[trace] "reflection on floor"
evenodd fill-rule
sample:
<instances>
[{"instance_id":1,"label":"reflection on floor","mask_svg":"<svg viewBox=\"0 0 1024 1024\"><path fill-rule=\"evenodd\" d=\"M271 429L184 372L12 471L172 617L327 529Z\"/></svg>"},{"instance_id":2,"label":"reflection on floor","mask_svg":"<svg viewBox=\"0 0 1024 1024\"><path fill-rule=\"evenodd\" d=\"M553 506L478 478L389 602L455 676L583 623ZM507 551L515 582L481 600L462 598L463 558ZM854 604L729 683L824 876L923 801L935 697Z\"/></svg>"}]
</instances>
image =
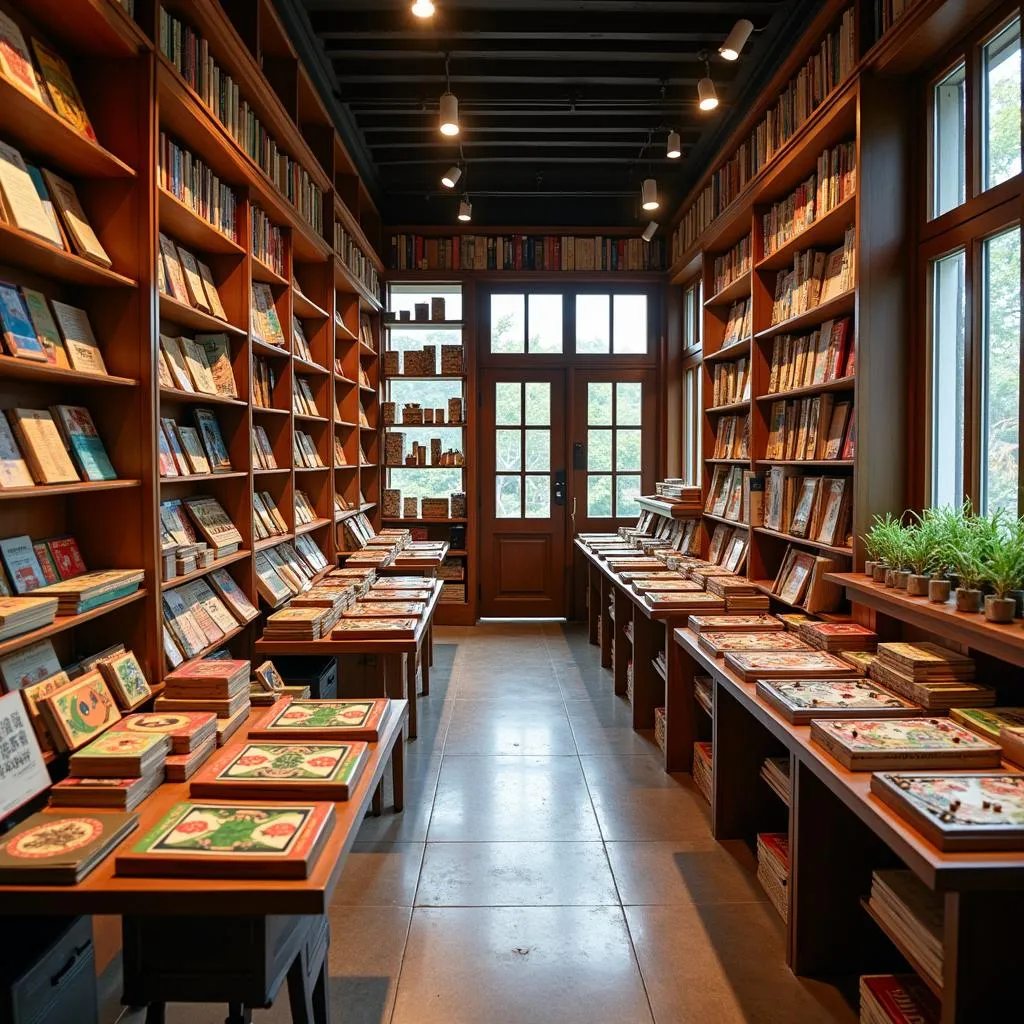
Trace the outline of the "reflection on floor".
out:
<instances>
[{"instance_id":1,"label":"reflection on floor","mask_svg":"<svg viewBox=\"0 0 1024 1024\"><path fill-rule=\"evenodd\" d=\"M652 736L633 732L627 702L612 695L611 680L580 627L525 623L438 630L430 697L420 701L420 737L407 746L406 811L366 820L333 901L330 961L332 1020L336 1024L656 1024L757 1022L761 1024L824 1024L857 1019L831 987L795 978L784 965L784 927L753 878L753 860L744 845L717 844L710 838L708 810L687 777L665 775ZM225 1007L169 1006L171 1024L220 1024ZM291 1020L284 991L273 1009L253 1014L260 1024ZM127 1013L121 1020L141 1024L142 1017Z\"/></svg>"}]
</instances>

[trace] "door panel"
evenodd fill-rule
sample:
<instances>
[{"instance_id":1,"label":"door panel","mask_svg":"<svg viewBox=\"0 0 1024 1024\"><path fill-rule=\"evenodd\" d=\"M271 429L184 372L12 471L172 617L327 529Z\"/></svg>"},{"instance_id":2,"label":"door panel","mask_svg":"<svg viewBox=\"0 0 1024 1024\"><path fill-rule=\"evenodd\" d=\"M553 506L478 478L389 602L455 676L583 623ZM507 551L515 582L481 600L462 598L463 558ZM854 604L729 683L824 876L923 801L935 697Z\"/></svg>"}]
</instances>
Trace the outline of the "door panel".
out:
<instances>
[{"instance_id":1,"label":"door panel","mask_svg":"<svg viewBox=\"0 0 1024 1024\"><path fill-rule=\"evenodd\" d=\"M560 617L565 615L565 567L566 521L565 484L558 485L558 472L565 473L564 371L491 370L481 374L481 543L482 547L481 615L485 617Z\"/></svg>"}]
</instances>

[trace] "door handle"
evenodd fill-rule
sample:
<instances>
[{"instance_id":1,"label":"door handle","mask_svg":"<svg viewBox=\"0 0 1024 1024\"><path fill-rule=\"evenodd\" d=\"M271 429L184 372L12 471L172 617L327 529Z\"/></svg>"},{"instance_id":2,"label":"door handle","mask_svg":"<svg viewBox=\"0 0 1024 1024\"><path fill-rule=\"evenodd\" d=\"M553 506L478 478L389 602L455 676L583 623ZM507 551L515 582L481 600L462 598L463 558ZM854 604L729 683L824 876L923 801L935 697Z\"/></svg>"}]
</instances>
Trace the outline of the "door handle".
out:
<instances>
[{"instance_id":1,"label":"door handle","mask_svg":"<svg viewBox=\"0 0 1024 1024\"><path fill-rule=\"evenodd\" d=\"M573 536L576 532L576 513L577 499L575 495L573 496L570 515L571 519Z\"/></svg>"},{"instance_id":2,"label":"door handle","mask_svg":"<svg viewBox=\"0 0 1024 1024\"><path fill-rule=\"evenodd\" d=\"M567 475L565 470L559 470L554 473L553 484L554 491L553 500L556 505L564 506L566 502L567 492Z\"/></svg>"}]
</instances>

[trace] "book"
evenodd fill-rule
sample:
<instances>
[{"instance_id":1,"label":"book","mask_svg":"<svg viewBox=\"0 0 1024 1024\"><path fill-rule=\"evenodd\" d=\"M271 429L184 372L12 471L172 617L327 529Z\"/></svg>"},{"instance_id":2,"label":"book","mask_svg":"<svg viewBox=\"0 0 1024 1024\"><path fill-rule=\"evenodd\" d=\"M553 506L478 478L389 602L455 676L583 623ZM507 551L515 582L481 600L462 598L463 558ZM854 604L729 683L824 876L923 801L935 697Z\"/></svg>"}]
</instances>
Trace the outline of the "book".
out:
<instances>
[{"instance_id":1,"label":"book","mask_svg":"<svg viewBox=\"0 0 1024 1024\"><path fill-rule=\"evenodd\" d=\"M867 975L860 978L861 1021L865 1024L939 1024L941 1017L941 1003L922 979L915 974L901 975Z\"/></svg>"},{"instance_id":2,"label":"book","mask_svg":"<svg viewBox=\"0 0 1024 1024\"><path fill-rule=\"evenodd\" d=\"M857 669L841 659L826 652L813 651L809 652L741 652L726 654L725 665L746 681L754 681L758 679L799 678L855 678L860 675Z\"/></svg>"},{"instance_id":3,"label":"book","mask_svg":"<svg viewBox=\"0 0 1024 1024\"><path fill-rule=\"evenodd\" d=\"M77 776L118 778L147 775L162 768L170 743L167 735L159 733L141 734L109 730L70 756L69 763L70 774Z\"/></svg>"},{"instance_id":4,"label":"book","mask_svg":"<svg viewBox=\"0 0 1024 1024\"><path fill-rule=\"evenodd\" d=\"M165 775L167 780L180 782L187 781L209 758L217 748L219 734L217 730L224 720L214 719L216 725L212 734L194 749L186 753L168 755L164 764Z\"/></svg>"},{"instance_id":5,"label":"book","mask_svg":"<svg viewBox=\"0 0 1024 1024\"><path fill-rule=\"evenodd\" d=\"M206 355L205 348L188 337L182 336L177 341L188 372L196 391L206 394L216 395L218 391Z\"/></svg>"},{"instance_id":6,"label":"book","mask_svg":"<svg viewBox=\"0 0 1024 1024\"><path fill-rule=\"evenodd\" d=\"M0 819L4 818L49 787L51 780L42 756L40 745L20 694L15 691L0 696L0 735L2 742L0 749Z\"/></svg>"},{"instance_id":7,"label":"book","mask_svg":"<svg viewBox=\"0 0 1024 1024\"><path fill-rule=\"evenodd\" d=\"M83 575L88 571L75 538L68 535L48 539L46 543L55 563L61 580L68 580Z\"/></svg>"},{"instance_id":8,"label":"book","mask_svg":"<svg viewBox=\"0 0 1024 1024\"><path fill-rule=\"evenodd\" d=\"M758 680L756 687L757 695L781 712L787 720L796 724L805 724L815 718L835 719L872 717L878 719L920 716L919 706L873 683L860 679L804 679L794 680L778 679L774 680Z\"/></svg>"},{"instance_id":9,"label":"book","mask_svg":"<svg viewBox=\"0 0 1024 1024\"><path fill-rule=\"evenodd\" d=\"M216 498L205 494L185 499L184 506L206 541L214 550L218 557L235 551L241 543L243 537Z\"/></svg>"},{"instance_id":10,"label":"book","mask_svg":"<svg viewBox=\"0 0 1024 1024\"><path fill-rule=\"evenodd\" d=\"M137 816L133 814L113 813L67 813L39 812L22 822L0 839L0 882L7 884L75 885L81 881L137 827Z\"/></svg>"},{"instance_id":11,"label":"book","mask_svg":"<svg viewBox=\"0 0 1024 1024\"><path fill-rule=\"evenodd\" d=\"M119 778L69 777L51 786L49 806L57 808L86 807L114 809L127 812L132 810L157 789L164 779L159 772L151 772L148 776Z\"/></svg>"},{"instance_id":12,"label":"book","mask_svg":"<svg viewBox=\"0 0 1024 1024\"><path fill-rule=\"evenodd\" d=\"M186 458L190 472L194 475L209 475L212 471L199 433L196 428L184 426L178 426L177 431L181 446Z\"/></svg>"},{"instance_id":13,"label":"book","mask_svg":"<svg viewBox=\"0 0 1024 1024\"><path fill-rule=\"evenodd\" d=\"M150 697L152 692L143 670L136 657L131 651L124 651L100 662L97 667L121 708L125 710L131 710Z\"/></svg>"},{"instance_id":14,"label":"book","mask_svg":"<svg viewBox=\"0 0 1024 1024\"><path fill-rule=\"evenodd\" d=\"M60 689L38 699L38 705L48 732L60 750L73 751L84 745L104 731L121 717L109 689L98 671L94 670L72 681Z\"/></svg>"},{"instance_id":15,"label":"book","mask_svg":"<svg viewBox=\"0 0 1024 1024\"><path fill-rule=\"evenodd\" d=\"M335 640L394 639L413 639L421 620L414 618L397 618L375 619L341 619L333 628L331 638Z\"/></svg>"},{"instance_id":16,"label":"book","mask_svg":"<svg viewBox=\"0 0 1024 1024\"><path fill-rule=\"evenodd\" d=\"M96 340L86 311L54 299L52 305L63 339L64 345L71 368L85 372L107 376L107 370L98 344Z\"/></svg>"},{"instance_id":17,"label":"book","mask_svg":"<svg viewBox=\"0 0 1024 1024\"><path fill-rule=\"evenodd\" d=\"M195 337L195 344L201 346L211 373L216 393L228 397L237 398L237 390L231 360L231 351L228 337L224 334L200 334Z\"/></svg>"},{"instance_id":18,"label":"book","mask_svg":"<svg viewBox=\"0 0 1024 1024\"><path fill-rule=\"evenodd\" d=\"M9 423L6 417L0 415L0 489L8 489L34 486L35 481L24 459L13 434Z\"/></svg>"},{"instance_id":19,"label":"book","mask_svg":"<svg viewBox=\"0 0 1024 1024\"><path fill-rule=\"evenodd\" d=\"M883 772L872 775L871 791L921 833L941 851L1024 850L1024 775L997 772L932 774L908 772Z\"/></svg>"},{"instance_id":20,"label":"book","mask_svg":"<svg viewBox=\"0 0 1024 1024\"><path fill-rule=\"evenodd\" d=\"M48 410L30 409L9 409L7 414L19 447L37 484L53 484L79 482L80 477L66 451L58 428Z\"/></svg>"},{"instance_id":21,"label":"book","mask_svg":"<svg viewBox=\"0 0 1024 1024\"><path fill-rule=\"evenodd\" d=\"M4 11L0 10L0 75L23 92L43 103L43 98L41 94L26 41L17 23Z\"/></svg>"},{"instance_id":22,"label":"book","mask_svg":"<svg viewBox=\"0 0 1024 1024\"><path fill-rule=\"evenodd\" d=\"M195 257L188 251L178 244L177 249L187 291L187 300L191 306L212 314L212 308L206 295L205 289Z\"/></svg>"},{"instance_id":23,"label":"book","mask_svg":"<svg viewBox=\"0 0 1024 1024\"><path fill-rule=\"evenodd\" d=\"M116 859L116 874L124 876L291 879L304 879L308 876L334 826L334 808L332 803L215 805L189 802L176 804L157 825Z\"/></svg>"},{"instance_id":24,"label":"book","mask_svg":"<svg viewBox=\"0 0 1024 1024\"><path fill-rule=\"evenodd\" d=\"M890 720L812 720L810 738L846 767L855 770L880 770L903 767L959 768L998 768L1000 763L1000 746L946 719L909 718Z\"/></svg>"},{"instance_id":25,"label":"book","mask_svg":"<svg viewBox=\"0 0 1024 1024\"><path fill-rule=\"evenodd\" d=\"M14 285L0 281L0 327L4 344L8 352L12 356L40 362L48 362L46 352L38 338L19 290Z\"/></svg>"},{"instance_id":26,"label":"book","mask_svg":"<svg viewBox=\"0 0 1024 1024\"><path fill-rule=\"evenodd\" d=\"M111 462L88 409L81 406L57 405L51 407L51 412L67 448L71 454L83 480L92 481L117 479L117 474Z\"/></svg>"},{"instance_id":27,"label":"book","mask_svg":"<svg viewBox=\"0 0 1024 1024\"><path fill-rule=\"evenodd\" d=\"M249 729L250 739L353 740L379 742L380 731L390 712L390 700L383 698L363 701L324 700L310 701L288 701L277 705L259 722Z\"/></svg>"},{"instance_id":28,"label":"book","mask_svg":"<svg viewBox=\"0 0 1024 1024\"><path fill-rule=\"evenodd\" d=\"M46 299L41 292L23 285L21 291L32 325L36 337L49 364L62 369L70 368L67 353Z\"/></svg>"},{"instance_id":29,"label":"book","mask_svg":"<svg viewBox=\"0 0 1024 1024\"><path fill-rule=\"evenodd\" d=\"M228 317L222 303L209 266L201 260L196 259L199 273L212 314L223 321L227 321Z\"/></svg>"},{"instance_id":30,"label":"book","mask_svg":"<svg viewBox=\"0 0 1024 1024\"><path fill-rule=\"evenodd\" d=\"M967 708L951 708L949 714L953 720L994 741L999 741L1001 730L1005 727L1012 729L1024 729L1024 707L997 707L981 708L969 707Z\"/></svg>"},{"instance_id":31,"label":"book","mask_svg":"<svg viewBox=\"0 0 1024 1024\"><path fill-rule=\"evenodd\" d=\"M146 713L127 715L110 728L109 733L128 733L142 735L158 734L168 737L171 754L188 754L215 736L217 718L212 712Z\"/></svg>"},{"instance_id":32,"label":"book","mask_svg":"<svg viewBox=\"0 0 1024 1024\"><path fill-rule=\"evenodd\" d=\"M0 140L0 211L5 212L8 221L20 230L38 237L60 249L64 249L64 242L59 229L49 217L24 160L18 150ZM0 36L0 53L4 48L4 40Z\"/></svg>"},{"instance_id":33,"label":"book","mask_svg":"<svg viewBox=\"0 0 1024 1024\"><path fill-rule=\"evenodd\" d=\"M166 362L171 380L171 386L181 391L191 393L195 392L195 387L181 344L183 339L161 333L159 337L160 351Z\"/></svg>"},{"instance_id":34,"label":"book","mask_svg":"<svg viewBox=\"0 0 1024 1024\"><path fill-rule=\"evenodd\" d=\"M10 581L16 594L27 594L46 584L44 574L31 540L27 534L0 540L0 552Z\"/></svg>"},{"instance_id":35,"label":"book","mask_svg":"<svg viewBox=\"0 0 1024 1024\"><path fill-rule=\"evenodd\" d=\"M65 228L75 248L81 256L107 268L112 267L112 261L93 230L72 184L48 169L43 169L43 176Z\"/></svg>"},{"instance_id":36,"label":"book","mask_svg":"<svg viewBox=\"0 0 1024 1024\"><path fill-rule=\"evenodd\" d=\"M51 641L46 639L21 648L0 659L0 678L3 682L5 690L11 691L44 681L62 673L61 665ZM68 681L66 675L62 682Z\"/></svg>"},{"instance_id":37,"label":"book","mask_svg":"<svg viewBox=\"0 0 1024 1024\"><path fill-rule=\"evenodd\" d=\"M193 415L201 436L213 473L229 472L233 469L230 457L214 413L210 409L196 408Z\"/></svg>"},{"instance_id":38,"label":"book","mask_svg":"<svg viewBox=\"0 0 1024 1024\"><path fill-rule=\"evenodd\" d=\"M97 138L79 93L75 85L69 68L65 61L37 38L33 38L32 42L43 83L53 107L58 116L71 125L77 134L96 142Z\"/></svg>"},{"instance_id":39,"label":"book","mask_svg":"<svg viewBox=\"0 0 1024 1024\"><path fill-rule=\"evenodd\" d=\"M159 232L159 245L167 294L184 305L189 305L189 294L177 247L169 237Z\"/></svg>"}]
</instances>

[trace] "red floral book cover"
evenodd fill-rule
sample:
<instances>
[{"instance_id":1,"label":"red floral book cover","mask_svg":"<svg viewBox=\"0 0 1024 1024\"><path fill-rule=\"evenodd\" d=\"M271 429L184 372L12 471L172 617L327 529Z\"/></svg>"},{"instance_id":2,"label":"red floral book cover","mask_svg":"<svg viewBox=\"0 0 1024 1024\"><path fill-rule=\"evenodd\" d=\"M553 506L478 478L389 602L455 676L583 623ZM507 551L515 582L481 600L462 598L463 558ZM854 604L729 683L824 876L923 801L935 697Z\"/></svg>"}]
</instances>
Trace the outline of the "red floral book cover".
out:
<instances>
[{"instance_id":1,"label":"red floral book cover","mask_svg":"<svg viewBox=\"0 0 1024 1024\"><path fill-rule=\"evenodd\" d=\"M67 580L84 574L88 571L74 536L63 536L50 539L46 542L56 565L61 580Z\"/></svg>"},{"instance_id":2,"label":"red floral book cover","mask_svg":"<svg viewBox=\"0 0 1024 1024\"><path fill-rule=\"evenodd\" d=\"M164 734L170 738L172 754L186 754L216 731L216 715L211 712L166 712L164 713L142 713L127 716L113 726L110 732L125 732L141 734Z\"/></svg>"}]
</instances>

